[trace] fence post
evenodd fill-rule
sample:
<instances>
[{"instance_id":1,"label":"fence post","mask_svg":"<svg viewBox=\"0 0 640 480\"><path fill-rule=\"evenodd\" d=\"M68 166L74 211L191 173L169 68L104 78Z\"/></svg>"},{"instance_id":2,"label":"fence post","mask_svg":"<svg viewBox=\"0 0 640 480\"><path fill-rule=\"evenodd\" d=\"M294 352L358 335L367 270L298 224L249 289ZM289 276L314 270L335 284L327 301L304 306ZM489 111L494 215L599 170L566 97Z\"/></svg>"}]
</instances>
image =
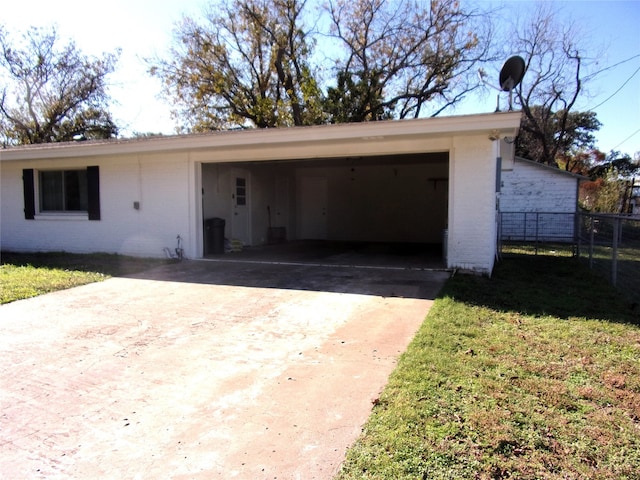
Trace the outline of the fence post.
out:
<instances>
[{"instance_id":1,"label":"fence post","mask_svg":"<svg viewBox=\"0 0 640 480\"><path fill-rule=\"evenodd\" d=\"M539 222L539 212L535 212L535 254L537 257L538 253L538 246L539 238L538 234Z\"/></svg>"},{"instance_id":2,"label":"fence post","mask_svg":"<svg viewBox=\"0 0 640 480\"><path fill-rule=\"evenodd\" d=\"M498 259L501 259L503 251L502 236L502 212L498 211L497 213L496 211L497 217L497 226L498 230L497 235L497 249Z\"/></svg>"},{"instance_id":3,"label":"fence post","mask_svg":"<svg viewBox=\"0 0 640 480\"><path fill-rule=\"evenodd\" d=\"M594 246L595 224L595 218L594 216L590 216L590 230L589 253L589 265L590 269L593 269L593 252Z\"/></svg>"},{"instance_id":4,"label":"fence post","mask_svg":"<svg viewBox=\"0 0 640 480\"><path fill-rule=\"evenodd\" d=\"M614 218L613 233L612 263L611 274L611 282L613 286L617 286L617 265L618 247L619 235L620 229L621 217Z\"/></svg>"},{"instance_id":5,"label":"fence post","mask_svg":"<svg viewBox=\"0 0 640 480\"><path fill-rule=\"evenodd\" d=\"M575 251L575 255L579 260L581 253L581 242L582 238L581 231L581 217L580 213L576 212L573 214L574 222L574 237Z\"/></svg>"}]
</instances>

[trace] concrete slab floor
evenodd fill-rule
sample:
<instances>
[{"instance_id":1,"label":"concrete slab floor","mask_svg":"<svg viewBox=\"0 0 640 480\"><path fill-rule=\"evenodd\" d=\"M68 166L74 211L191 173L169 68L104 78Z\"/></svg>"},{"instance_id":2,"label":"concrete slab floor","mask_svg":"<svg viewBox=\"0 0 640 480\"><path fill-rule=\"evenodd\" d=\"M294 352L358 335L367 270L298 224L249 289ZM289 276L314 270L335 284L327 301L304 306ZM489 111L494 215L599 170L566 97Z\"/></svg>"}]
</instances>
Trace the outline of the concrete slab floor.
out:
<instances>
[{"instance_id":1,"label":"concrete slab floor","mask_svg":"<svg viewBox=\"0 0 640 480\"><path fill-rule=\"evenodd\" d=\"M220 255L210 255L206 258L220 260L296 263L314 264L319 265L381 267L396 268L427 269L435 270L444 268L442 244L400 243L378 242L354 242L315 240L298 240L278 244L250 247L239 252Z\"/></svg>"},{"instance_id":2,"label":"concrete slab floor","mask_svg":"<svg viewBox=\"0 0 640 480\"><path fill-rule=\"evenodd\" d=\"M337 472L349 445L356 439L391 371L425 316L448 273L442 272L189 261L153 270L135 278L118 278L0 306L0 478L176 478L331 479Z\"/></svg>"}]
</instances>

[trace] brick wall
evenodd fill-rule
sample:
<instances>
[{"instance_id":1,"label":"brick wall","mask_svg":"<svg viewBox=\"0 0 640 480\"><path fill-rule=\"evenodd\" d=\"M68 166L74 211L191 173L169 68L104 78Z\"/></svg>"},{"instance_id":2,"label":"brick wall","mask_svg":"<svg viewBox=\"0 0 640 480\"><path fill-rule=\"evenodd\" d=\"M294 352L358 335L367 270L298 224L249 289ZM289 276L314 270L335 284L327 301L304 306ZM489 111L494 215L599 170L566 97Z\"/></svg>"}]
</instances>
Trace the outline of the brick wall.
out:
<instances>
[{"instance_id":1,"label":"brick wall","mask_svg":"<svg viewBox=\"0 0 640 480\"><path fill-rule=\"evenodd\" d=\"M500 198L501 224L501 235L503 240L532 241L572 241L574 237L574 214L577 204L577 188L578 178L562 171L517 158L508 170L502 170L502 177Z\"/></svg>"},{"instance_id":2,"label":"brick wall","mask_svg":"<svg viewBox=\"0 0 640 480\"><path fill-rule=\"evenodd\" d=\"M3 250L22 251L66 251L75 253L104 252L139 256L164 257L164 247L175 248L177 235L182 235L186 249L191 249L192 242L188 214L190 210L188 156L173 155L135 155L119 157L43 160L24 162L1 162L1 207L0 245ZM87 167L92 165L100 166L100 182L101 220L89 221L86 216L40 215L36 212L36 220L26 220L24 215L22 168L45 169L67 169ZM134 208L134 202L139 202L139 209ZM186 255L191 256L196 252L188 251Z\"/></svg>"},{"instance_id":3,"label":"brick wall","mask_svg":"<svg viewBox=\"0 0 640 480\"><path fill-rule=\"evenodd\" d=\"M441 230L448 229L448 266L488 274L492 271L497 247L496 173L499 142L491 140L499 130L487 130L494 121L501 129L504 116L500 115L470 119L449 119L454 128L461 120L478 124L471 130L419 132L425 121L388 123L384 128L407 129L411 132L386 138L384 134L331 141L323 140L325 133L334 129L315 128L303 131L310 137L306 142L295 142L288 137L292 132L286 129L269 132L248 132L246 138L254 144L240 143L233 132L223 137L189 137L189 145L184 138L154 140L155 153L131 153L142 144L132 143L122 147L115 145L101 150L99 156L91 157L92 148L69 150L70 158L61 156L62 149L52 153L53 159L1 161L1 247L8 250L29 251L109 252L133 255L161 257L165 248L175 249L177 235L182 235L186 257L199 257L202 252L202 230L203 208L207 216L220 214L206 199L203 207L202 188L209 184L212 170L200 168L205 163L306 158L311 152L319 158L371 155L386 155L449 152L449 190L434 198L434 188L427 178L448 176L443 172L424 172L424 192L412 185L412 194L425 196L410 213L418 221L432 221L430 233L436 232L434 238L419 238L430 241L441 238ZM84 168L97 165L100 170L101 217L99 221L59 216L53 218L40 215L34 220L24 220L22 170ZM262 196L257 194L253 206L266 219L266 206L260 203L269 200L265 189ZM429 215L444 213L446 197L448 216L446 226L439 217L437 223ZM165 153L157 145L173 145L173 153ZM273 136L285 143L260 143ZM397 172L398 177L417 170L403 168ZM343 127L358 132L366 127L358 125ZM366 126L368 135L379 126ZM264 236L265 229L263 221L258 234ZM396 172L392 169L388 175L395 180ZM377 236L388 230L372 232ZM139 202L139 209L134 208L134 202ZM514 121L509 115L506 124ZM43 157L41 152L34 157Z\"/></svg>"},{"instance_id":4,"label":"brick wall","mask_svg":"<svg viewBox=\"0 0 640 480\"><path fill-rule=\"evenodd\" d=\"M492 271L496 252L496 198L495 191L497 156L496 145L484 135L475 136L455 137L450 155L450 187L448 261L448 267L488 274Z\"/></svg>"},{"instance_id":5,"label":"brick wall","mask_svg":"<svg viewBox=\"0 0 640 480\"><path fill-rule=\"evenodd\" d=\"M511 170L502 170L502 182L500 198L500 210L504 212L572 212L576 211L577 195L577 178L559 170L554 171L553 169L524 160L516 159Z\"/></svg>"}]
</instances>

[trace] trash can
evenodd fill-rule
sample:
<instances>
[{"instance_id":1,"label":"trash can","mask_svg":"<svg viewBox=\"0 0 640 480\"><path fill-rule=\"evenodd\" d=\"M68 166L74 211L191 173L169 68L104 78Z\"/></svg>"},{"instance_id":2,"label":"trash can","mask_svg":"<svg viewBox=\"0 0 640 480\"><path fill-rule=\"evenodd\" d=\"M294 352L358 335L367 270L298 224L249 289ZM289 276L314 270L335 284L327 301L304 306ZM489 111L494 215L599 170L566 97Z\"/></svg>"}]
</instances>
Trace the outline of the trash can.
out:
<instances>
[{"instance_id":1,"label":"trash can","mask_svg":"<svg viewBox=\"0 0 640 480\"><path fill-rule=\"evenodd\" d=\"M225 224L225 220L221 218L212 218L205 220L205 254L220 254L224 253Z\"/></svg>"}]
</instances>

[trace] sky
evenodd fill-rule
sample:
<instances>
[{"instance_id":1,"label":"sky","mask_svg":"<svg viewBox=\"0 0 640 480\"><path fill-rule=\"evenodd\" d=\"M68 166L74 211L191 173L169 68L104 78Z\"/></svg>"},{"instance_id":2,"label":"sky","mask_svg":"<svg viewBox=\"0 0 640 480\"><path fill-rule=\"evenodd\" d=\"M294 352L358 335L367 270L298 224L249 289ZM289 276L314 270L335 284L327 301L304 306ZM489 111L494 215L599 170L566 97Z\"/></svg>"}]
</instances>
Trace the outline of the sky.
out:
<instances>
[{"instance_id":1,"label":"sky","mask_svg":"<svg viewBox=\"0 0 640 480\"><path fill-rule=\"evenodd\" d=\"M111 111L122 136L131 136L133 132L175 134L175 122L170 116L171 107L169 101L160 97L161 86L159 80L149 76L144 59L165 54L171 45L173 27L184 15L198 17L208 0L111 0L105 3L96 3L72 0L25 0L8 2L0 12L0 22L9 32L18 33L32 26L45 26L56 25L61 36L73 39L84 54L96 55L121 49L121 55L117 70L111 77L110 94L113 100ZM576 106L577 111L594 110L603 126L596 134L598 148L606 153L613 149L632 155L640 149L640 0L546 0L558 7L564 19L578 23L590 48L597 54L591 71L604 70L588 83L589 95L583 95ZM494 91L480 98L471 98L455 110L444 114L486 113L495 111L496 100ZM532 2L523 0L507 0L500 2L504 7L502 15L520 15ZM487 68L489 75L498 78L499 64L493 72ZM495 5L497 1L475 0L480 4ZM506 97L500 103L506 106ZM100 10L92 5L100 5Z\"/></svg>"}]
</instances>

